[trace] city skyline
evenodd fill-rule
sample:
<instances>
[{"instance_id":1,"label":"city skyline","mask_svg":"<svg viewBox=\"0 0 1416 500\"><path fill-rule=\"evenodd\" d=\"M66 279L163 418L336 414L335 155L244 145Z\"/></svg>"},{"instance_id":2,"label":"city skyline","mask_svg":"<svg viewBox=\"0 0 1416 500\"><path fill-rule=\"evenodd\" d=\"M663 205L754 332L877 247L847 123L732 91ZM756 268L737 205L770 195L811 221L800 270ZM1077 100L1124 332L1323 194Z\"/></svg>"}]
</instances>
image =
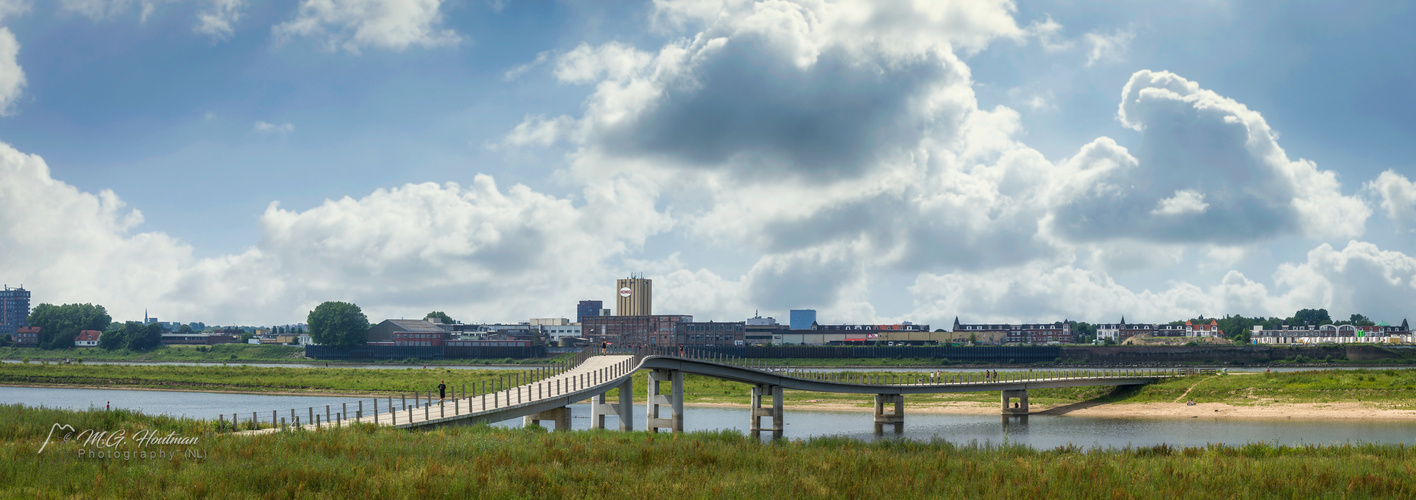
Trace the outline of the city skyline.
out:
<instances>
[{"instance_id":1,"label":"city skyline","mask_svg":"<svg viewBox=\"0 0 1416 500\"><path fill-rule=\"evenodd\" d=\"M1088 5L1053 2L824 3L644 2L526 4L515 2L371 2L385 8L360 10L354 2L44 2L0 0L0 274L34 292L33 303L103 303L114 317L136 317L150 306L158 317L219 323L294 323L326 299L358 303L372 319L438 310L457 318L575 317L578 300L616 301L615 279L637 272L655 281L654 312L737 319L756 309L783 322L789 309L811 309L841 324L1033 322L1061 320L1162 322L1204 315L1279 316L1309 307L1400 323L1416 303L1416 117L1411 116L1416 8L1400 2L1272 7L1244 2Z\"/></svg>"}]
</instances>

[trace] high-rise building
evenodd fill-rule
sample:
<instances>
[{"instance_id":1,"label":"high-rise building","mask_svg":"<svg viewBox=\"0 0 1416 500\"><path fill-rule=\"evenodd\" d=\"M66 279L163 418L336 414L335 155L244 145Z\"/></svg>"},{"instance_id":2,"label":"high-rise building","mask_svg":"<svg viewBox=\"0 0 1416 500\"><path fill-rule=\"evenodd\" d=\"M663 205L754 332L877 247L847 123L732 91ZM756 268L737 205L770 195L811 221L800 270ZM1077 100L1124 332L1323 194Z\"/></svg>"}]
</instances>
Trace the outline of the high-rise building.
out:
<instances>
[{"instance_id":1,"label":"high-rise building","mask_svg":"<svg viewBox=\"0 0 1416 500\"><path fill-rule=\"evenodd\" d=\"M617 292L616 307L614 312L616 316L652 316L652 284L650 279L634 276L629 278L617 280Z\"/></svg>"},{"instance_id":2,"label":"high-rise building","mask_svg":"<svg viewBox=\"0 0 1416 500\"><path fill-rule=\"evenodd\" d=\"M816 310L812 309L805 309L797 310L790 310L789 323L791 330L810 330L812 324L816 322Z\"/></svg>"},{"instance_id":3,"label":"high-rise building","mask_svg":"<svg viewBox=\"0 0 1416 500\"><path fill-rule=\"evenodd\" d=\"M603 302L598 300L583 300L578 302L577 311L576 323L583 323L585 317L594 316L600 316L603 309Z\"/></svg>"},{"instance_id":4,"label":"high-rise building","mask_svg":"<svg viewBox=\"0 0 1416 500\"><path fill-rule=\"evenodd\" d=\"M31 293L22 287L12 288L5 285L0 292L0 335L9 335L13 338L19 328L27 326L27 318L29 313Z\"/></svg>"}]
</instances>

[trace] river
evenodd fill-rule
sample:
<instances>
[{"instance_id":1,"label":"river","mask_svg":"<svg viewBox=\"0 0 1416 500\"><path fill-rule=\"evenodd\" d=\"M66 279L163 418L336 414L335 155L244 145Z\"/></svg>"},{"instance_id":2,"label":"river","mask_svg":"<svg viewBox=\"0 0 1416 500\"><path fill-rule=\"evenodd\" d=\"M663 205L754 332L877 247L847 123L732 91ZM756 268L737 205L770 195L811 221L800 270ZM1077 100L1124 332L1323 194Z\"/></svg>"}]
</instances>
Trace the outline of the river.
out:
<instances>
[{"instance_id":1,"label":"river","mask_svg":"<svg viewBox=\"0 0 1416 500\"><path fill-rule=\"evenodd\" d=\"M993 416L911 414L906 409L904 433L897 435L887 430L883 437L926 441L936 439L958 443L1021 444L1044 450L1070 444L1085 447L1151 446L1164 443L1177 446L1199 446L1210 443L1237 445L1256 443L1292 445L1358 443L1416 443L1416 430L1410 423L1381 421L1264 421L1204 419L1111 418L1033 415L1024 422ZM274 409L287 418L293 408L297 415L307 415L312 405L321 415L326 404L338 411L342 403L357 404L358 398L260 395L132 390L0 387L0 402L74 409L103 408L107 405L155 414L207 419L239 412L245 421L255 411L266 422ZM837 436L863 440L876 440L871 413L786 409L784 438L801 439L822 436ZM686 407L683 421L686 432L730 429L746 433L750 425L747 408ZM588 404L572 405L572 429L587 429L590 425ZM643 430L643 405L635 406L634 428ZM521 427L520 418L493 424L502 427ZM612 429L619 427L614 417L608 417L607 426ZM364 399L366 411L372 407L369 399ZM380 401L380 407L386 409L386 399Z\"/></svg>"}]
</instances>

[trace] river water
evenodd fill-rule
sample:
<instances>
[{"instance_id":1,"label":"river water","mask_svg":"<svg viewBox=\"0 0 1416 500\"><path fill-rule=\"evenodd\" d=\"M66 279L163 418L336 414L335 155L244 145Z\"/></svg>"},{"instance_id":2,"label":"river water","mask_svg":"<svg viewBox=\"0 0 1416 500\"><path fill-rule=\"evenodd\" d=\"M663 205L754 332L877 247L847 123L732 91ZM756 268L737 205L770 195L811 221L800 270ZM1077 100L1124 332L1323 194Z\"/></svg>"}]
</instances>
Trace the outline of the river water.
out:
<instances>
[{"instance_id":1,"label":"river water","mask_svg":"<svg viewBox=\"0 0 1416 500\"><path fill-rule=\"evenodd\" d=\"M937 439L958 443L1020 444L1042 449L1068 445L1091 447L1151 446L1163 443L1178 446L1198 446L1210 443L1230 444L1263 443L1292 445L1358 443L1416 443L1416 427L1409 423L1373 421L1245 421L1214 419L1103 418L1068 416L1029 416L1025 422L994 416L973 416L906 413L904 432L897 435L888 428L882 436L875 435L870 412L841 412L786 409L783 437L791 439L834 436L865 440L896 437L925 441ZM273 409L286 418L294 408L296 415L308 415L310 406L322 415L327 404L337 413L345 402L353 409L360 399L331 397L287 396L131 390L0 387L0 402L83 410L91 408L128 408L146 413L207 419L239 412L244 422L254 410L262 421L268 421ZM732 430L746 433L750 427L747 408L686 407L684 417L685 431ZM588 429L590 424L588 404L572 405L572 429ZM634 407L634 429L643 430L643 405ZM520 418L493 424L502 427L521 427ZM607 428L618 429L617 418L607 417ZM373 408L370 399L363 399L366 412ZM379 401L380 409L387 409L387 398Z\"/></svg>"}]
</instances>

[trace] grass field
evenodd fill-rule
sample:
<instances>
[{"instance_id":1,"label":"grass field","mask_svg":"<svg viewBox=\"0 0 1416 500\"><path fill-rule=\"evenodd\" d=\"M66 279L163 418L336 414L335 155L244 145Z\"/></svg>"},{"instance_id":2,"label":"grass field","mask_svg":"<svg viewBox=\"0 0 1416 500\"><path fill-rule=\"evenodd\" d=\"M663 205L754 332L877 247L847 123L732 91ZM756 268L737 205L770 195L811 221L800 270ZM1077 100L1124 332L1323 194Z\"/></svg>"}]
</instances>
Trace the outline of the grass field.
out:
<instances>
[{"instance_id":1,"label":"grass field","mask_svg":"<svg viewBox=\"0 0 1416 500\"><path fill-rule=\"evenodd\" d=\"M99 348L82 348L47 350L11 347L0 348L0 359L20 360L24 359L39 360L82 359L88 361L137 361L160 362L287 362L306 361L303 357L303 348L296 346L233 344L208 346L193 346L185 345L161 346L149 351L131 351L124 349L111 351Z\"/></svg>"},{"instance_id":2,"label":"grass field","mask_svg":"<svg viewBox=\"0 0 1416 500\"><path fill-rule=\"evenodd\" d=\"M267 363L328 363L332 365L365 364L395 364L440 366L481 365L539 365L570 358L572 353L541 358L514 359L509 358L431 360L418 359L334 361L314 360L304 357L304 348L299 346L238 344L232 343L209 346L175 345L161 346L149 351L107 350L96 348L81 348L46 350L36 348L0 347L0 359L10 360L55 361L66 359L92 361L173 362L240 363L244 362Z\"/></svg>"},{"instance_id":3,"label":"grass field","mask_svg":"<svg viewBox=\"0 0 1416 500\"><path fill-rule=\"evenodd\" d=\"M217 435L199 423L125 412L40 410L0 404L0 498L120 498L393 498L466 497L489 498L1102 498L1416 498L1416 450L1403 445L1349 445L1330 447L1253 445L1182 448L1167 446L1098 450L1067 447L1041 451L1019 446L984 446L887 440L869 443L837 438L763 443L735 433L654 434L589 431L550 433L533 428L456 427L419 432L363 427L252 436ZM133 433L146 430L198 438L194 444L140 446L131 440L113 447L111 451L198 450L205 458L143 459L133 454L129 460L79 457L81 442L53 440L39 453L53 422L73 423L76 428Z\"/></svg>"}]
</instances>

